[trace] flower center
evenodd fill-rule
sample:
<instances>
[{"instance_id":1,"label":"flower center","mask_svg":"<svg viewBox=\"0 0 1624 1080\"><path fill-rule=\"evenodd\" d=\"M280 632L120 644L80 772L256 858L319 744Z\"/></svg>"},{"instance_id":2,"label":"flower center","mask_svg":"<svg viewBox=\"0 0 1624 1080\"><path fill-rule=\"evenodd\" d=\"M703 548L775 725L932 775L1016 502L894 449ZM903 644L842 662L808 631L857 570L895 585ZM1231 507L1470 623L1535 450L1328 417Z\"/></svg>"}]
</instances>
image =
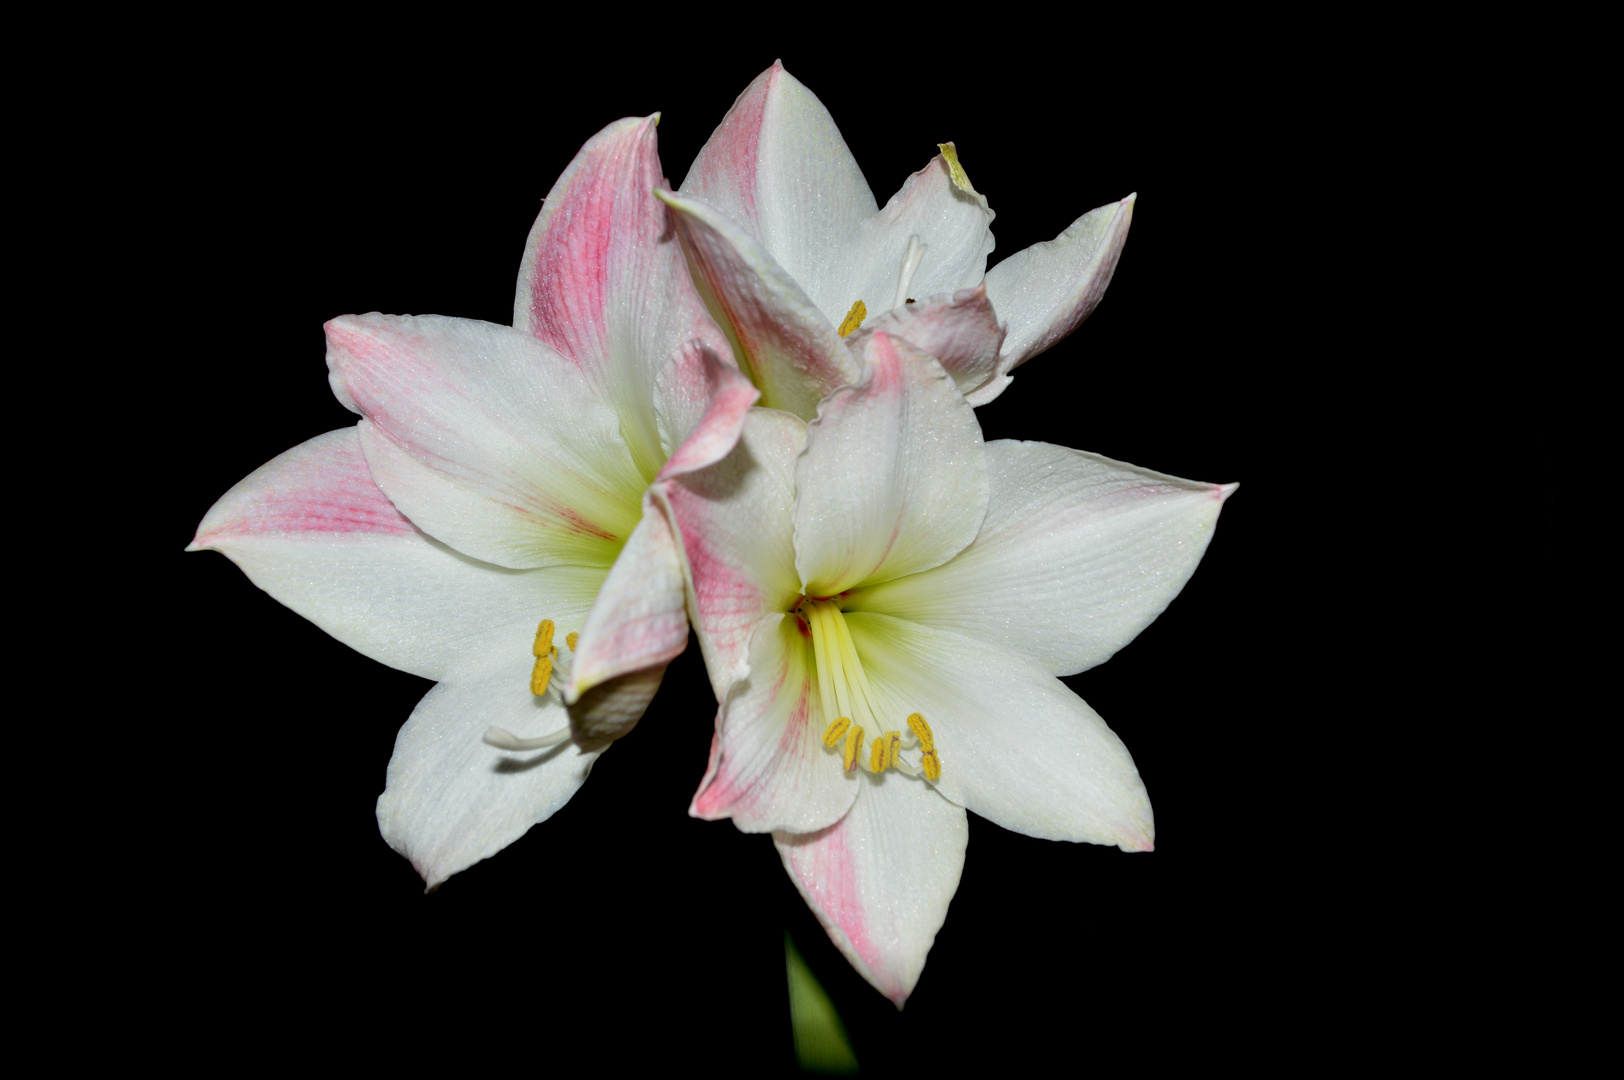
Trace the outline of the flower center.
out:
<instances>
[{"instance_id":1,"label":"flower center","mask_svg":"<svg viewBox=\"0 0 1624 1080\"><path fill-rule=\"evenodd\" d=\"M552 620L543 618L538 625L532 648L534 659L530 682L531 693L539 698L548 695L556 664L561 659L554 643L555 625ZM490 726L482 738L485 743L503 750L524 751L548 748L569 740L571 732L567 724L561 729L535 738L521 738L498 726ZM566 636L566 644L572 653L575 649L579 635L573 632ZM560 693L557 687L550 688L555 699Z\"/></svg>"},{"instance_id":2,"label":"flower center","mask_svg":"<svg viewBox=\"0 0 1624 1080\"><path fill-rule=\"evenodd\" d=\"M862 763L876 775L892 768L906 775L936 781L942 769L931 730L919 712L907 717L907 730L882 731L874 697L838 601L805 599L800 604L796 612L808 626L813 642L814 662L826 727L822 739L825 748L841 751L844 770L850 772ZM867 762L862 762L865 726L880 733L873 740ZM902 750L921 750L921 762L917 767L901 756Z\"/></svg>"}]
</instances>

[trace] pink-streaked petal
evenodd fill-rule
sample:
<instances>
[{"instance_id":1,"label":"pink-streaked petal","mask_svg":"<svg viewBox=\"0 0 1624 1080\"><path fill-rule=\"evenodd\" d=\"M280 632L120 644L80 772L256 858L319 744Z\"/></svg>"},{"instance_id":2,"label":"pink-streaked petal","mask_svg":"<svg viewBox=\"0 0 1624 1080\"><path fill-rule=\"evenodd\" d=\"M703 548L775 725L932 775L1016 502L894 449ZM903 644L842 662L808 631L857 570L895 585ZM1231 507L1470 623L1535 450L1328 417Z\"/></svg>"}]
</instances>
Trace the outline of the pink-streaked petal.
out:
<instances>
[{"instance_id":1,"label":"pink-streaked petal","mask_svg":"<svg viewBox=\"0 0 1624 1080\"><path fill-rule=\"evenodd\" d=\"M879 711L895 718L896 730L906 730L906 717L918 711L932 728L942 774L933 784L944 797L1010 830L1039 838L1114 845L1128 851L1150 850L1155 834L1149 798L1126 747L1089 706L1031 659L991 643L874 613L847 609L845 617Z\"/></svg>"},{"instance_id":2,"label":"pink-streaked petal","mask_svg":"<svg viewBox=\"0 0 1624 1080\"><path fill-rule=\"evenodd\" d=\"M510 641L516 654L525 655L541 617L572 623L583 617L604 578L604 570L571 566L519 572L472 560L425 536L400 514L373 481L354 427L319 436L279 456L234 486L206 515L189 550L216 549L231 558L261 589L347 645L384 664L438 681L471 657Z\"/></svg>"},{"instance_id":3,"label":"pink-streaked petal","mask_svg":"<svg viewBox=\"0 0 1624 1080\"><path fill-rule=\"evenodd\" d=\"M807 449L796 466L795 542L796 566L808 596L829 597L864 583L915 573L948 561L974 539L984 515L987 499L987 477L981 430L971 409L941 366L903 341L876 332L863 343L869 373L862 384L841 389L822 402L817 420L808 426Z\"/></svg>"},{"instance_id":4,"label":"pink-streaked petal","mask_svg":"<svg viewBox=\"0 0 1624 1080\"><path fill-rule=\"evenodd\" d=\"M657 676L649 687L646 678L594 694L594 688L646 669L662 669L685 649L688 633L685 584L675 538L661 505L646 494L643 517L608 574L582 629L570 662L570 677L564 692L578 739L584 747L622 736L636 724L659 682ZM640 698L636 688L647 688L647 697Z\"/></svg>"},{"instance_id":5,"label":"pink-streaked petal","mask_svg":"<svg viewBox=\"0 0 1624 1080\"><path fill-rule=\"evenodd\" d=\"M700 153L679 191L697 196L737 223L768 250L791 277L802 282L811 281L843 257L850 236L863 220L876 213L877 203L827 109L811 92L776 62L744 91ZM836 324L843 318L846 308L829 316Z\"/></svg>"},{"instance_id":6,"label":"pink-streaked petal","mask_svg":"<svg viewBox=\"0 0 1624 1080\"><path fill-rule=\"evenodd\" d=\"M990 227L994 216L982 194L960 188L952 179L947 162L939 154L923 169L909 177L885 207L859 225L839 257L818 262L795 276L812 301L834 320L841 320L856 300L863 300L870 317L905 303L906 298L921 298L973 287L981 281L994 242ZM924 246L902 296L897 295L911 239Z\"/></svg>"},{"instance_id":7,"label":"pink-streaked petal","mask_svg":"<svg viewBox=\"0 0 1624 1080\"><path fill-rule=\"evenodd\" d=\"M993 642L1039 661L1052 675L1070 675L1103 662L1129 642L1164 610L1192 575L1213 534L1222 503L1234 488L1185 480L1051 444L996 440L986 445L991 495L977 540L951 561L922 574L893 580L854 593L850 600L861 607Z\"/></svg>"},{"instance_id":8,"label":"pink-streaked petal","mask_svg":"<svg viewBox=\"0 0 1624 1080\"><path fill-rule=\"evenodd\" d=\"M869 335L880 332L905 340L940 363L972 405L978 404L974 394L996 374L1004 335L983 288L979 286L940 296L930 297L883 312L846 339L848 347L859 353Z\"/></svg>"},{"instance_id":9,"label":"pink-streaked petal","mask_svg":"<svg viewBox=\"0 0 1624 1080\"><path fill-rule=\"evenodd\" d=\"M799 603L800 583L795 568L791 529L795 460L805 446L806 424L792 414L757 408L748 411L737 447L719 463L656 485L655 494L664 500L679 533L686 572L693 591L693 621L717 698L721 701L729 684L746 673L750 635L764 616L786 612Z\"/></svg>"},{"instance_id":10,"label":"pink-streaked petal","mask_svg":"<svg viewBox=\"0 0 1624 1080\"><path fill-rule=\"evenodd\" d=\"M430 889L479 860L490 857L559 810L584 783L598 754L583 751L567 741L551 750L513 754L486 745L481 738L493 724L526 739L561 730L569 721L554 695L536 696L528 692L532 658L521 648L514 657L493 657L450 676L424 697L398 735L376 811L381 833L391 847L411 861Z\"/></svg>"},{"instance_id":11,"label":"pink-streaked petal","mask_svg":"<svg viewBox=\"0 0 1624 1080\"><path fill-rule=\"evenodd\" d=\"M1095 209L1074 222L1054 240L1033 245L997 264L985 277L988 294L998 317L1008 328L1001 368L1006 373L1057 343L1078 327L1095 309L1110 282L1127 237L1136 196L1131 195L1121 201Z\"/></svg>"},{"instance_id":12,"label":"pink-streaked petal","mask_svg":"<svg viewBox=\"0 0 1624 1080\"><path fill-rule=\"evenodd\" d=\"M638 520L638 508L646 482L629 456L616 414L596 399L577 367L528 334L494 324L438 317L392 317L375 315L336 318L326 326L332 384L367 417L361 426L361 442L377 484L417 527L465 554L500 565L523 568L562 564L607 565Z\"/></svg>"},{"instance_id":13,"label":"pink-streaked petal","mask_svg":"<svg viewBox=\"0 0 1624 1080\"><path fill-rule=\"evenodd\" d=\"M737 442L747 412L761 394L738 369L695 340L681 346L662 370L655 386L655 403L662 442L675 448L658 475L662 481L712 464L726 456Z\"/></svg>"},{"instance_id":14,"label":"pink-streaked petal","mask_svg":"<svg viewBox=\"0 0 1624 1080\"><path fill-rule=\"evenodd\" d=\"M660 368L679 344L696 336L709 348L725 352L725 343L694 292L664 208L652 195L664 183L656 147L655 117L617 121L589 140L552 188L531 231L521 265L515 303L514 326L531 334L577 365L596 394L621 418L621 430L644 477L652 477L665 457L658 444L651 389Z\"/></svg>"},{"instance_id":15,"label":"pink-streaked petal","mask_svg":"<svg viewBox=\"0 0 1624 1080\"><path fill-rule=\"evenodd\" d=\"M857 794L857 771L845 773L840 753L821 744L826 724L813 668L813 651L809 630L795 615L766 616L758 625L750 640L749 676L731 686L717 718L718 748L704 782L689 808L692 816L707 819L731 818L743 832L777 831L808 832L830 825L846 814Z\"/></svg>"},{"instance_id":16,"label":"pink-streaked petal","mask_svg":"<svg viewBox=\"0 0 1624 1080\"><path fill-rule=\"evenodd\" d=\"M762 392L761 405L795 413L806 420L815 414L817 402L832 389L850 382L858 375L856 366L832 324L805 295L795 281L745 230L699 199L660 193L659 197L670 206L695 284L709 311L726 334L739 365Z\"/></svg>"},{"instance_id":17,"label":"pink-streaked petal","mask_svg":"<svg viewBox=\"0 0 1624 1080\"><path fill-rule=\"evenodd\" d=\"M863 771L859 795L848 815L832 827L810 834L773 833L774 842L792 880L843 956L879 991L901 1008L916 984L961 878L968 839L966 812L920 783L893 772L878 778Z\"/></svg>"}]
</instances>

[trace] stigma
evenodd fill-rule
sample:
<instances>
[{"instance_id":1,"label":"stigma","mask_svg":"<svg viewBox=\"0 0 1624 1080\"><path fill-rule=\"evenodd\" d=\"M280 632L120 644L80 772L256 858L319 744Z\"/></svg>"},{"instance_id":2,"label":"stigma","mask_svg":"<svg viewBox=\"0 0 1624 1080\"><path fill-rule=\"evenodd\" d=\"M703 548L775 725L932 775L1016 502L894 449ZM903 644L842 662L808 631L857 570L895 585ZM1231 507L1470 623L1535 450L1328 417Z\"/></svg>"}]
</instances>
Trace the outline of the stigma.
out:
<instances>
[{"instance_id":1,"label":"stigma","mask_svg":"<svg viewBox=\"0 0 1624 1080\"><path fill-rule=\"evenodd\" d=\"M812 637L815 670L825 726L822 745L840 755L843 771L852 772L863 766L876 776L890 770L934 782L941 776L941 765L930 727L917 711L907 718L905 729L886 730L841 608L836 600L807 599L800 604L796 613L806 624ZM919 766L902 757L903 752L918 749L922 755ZM863 753L866 731L876 731L866 758Z\"/></svg>"}]
</instances>

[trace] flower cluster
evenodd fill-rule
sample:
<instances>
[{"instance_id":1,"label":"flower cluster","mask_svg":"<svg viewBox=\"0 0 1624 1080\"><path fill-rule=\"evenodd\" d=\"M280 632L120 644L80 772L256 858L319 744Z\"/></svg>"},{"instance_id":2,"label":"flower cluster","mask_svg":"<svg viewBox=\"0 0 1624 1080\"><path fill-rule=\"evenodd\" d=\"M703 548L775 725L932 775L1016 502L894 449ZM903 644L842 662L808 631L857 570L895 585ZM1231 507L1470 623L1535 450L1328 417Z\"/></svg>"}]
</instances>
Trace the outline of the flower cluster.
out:
<instances>
[{"instance_id":1,"label":"flower cluster","mask_svg":"<svg viewBox=\"0 0 1624 1080\"><path fill-rule=\"evenodd\" d=\"M1158 615L1194 572L1231 486L1191 482L1057 445L984 439L974 409L1009 389L1014 369L1076 329L1102 298L1128 232L1134 197L1089 212L1058 236L986 268L993 214L948 143L881 208L819 99L775 63L742 93L675 191L662 178L653 117L614 122L586 144L548 194L522 257L512 327L437 316L344 316L326 325L331 389L359 421L287 451L234 486L204 517L191 548L223 551L263 590L367 656L436 681L399 733L376 814L383 837L434 887L551 817L584 782L598 754L637 725L694 627L718 704L710 760L688 812L772 835L787 872L845 957L899 1007L915 986L964 868L968 810L1026 835L1151 850L1155 831L1147 792L1122 741L1059 678L1105 661Z\"/></svg>"}]
</instances>

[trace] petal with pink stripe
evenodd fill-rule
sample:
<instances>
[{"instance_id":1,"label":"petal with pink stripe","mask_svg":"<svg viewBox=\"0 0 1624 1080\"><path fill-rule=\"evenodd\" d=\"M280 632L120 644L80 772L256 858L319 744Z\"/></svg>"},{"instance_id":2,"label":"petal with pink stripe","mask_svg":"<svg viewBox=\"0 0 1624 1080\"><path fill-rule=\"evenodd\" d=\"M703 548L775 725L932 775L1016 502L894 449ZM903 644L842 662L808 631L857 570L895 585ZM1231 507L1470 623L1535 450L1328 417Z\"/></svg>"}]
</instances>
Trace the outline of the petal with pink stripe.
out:
<instances>
[{"instance_id":1,"label":"petal with pink stripe","mask_svg":"<svg viewBox=\"0 0 1624 1080\"><path fill-rule=\"evenodd\" d=\"M218 550L233 560L256 585L345 644L389 666L437 680L484 651L507 648L524 658L540 617L552 617L562 625L578 625L604 578L604 570L570 566L518 572L471 559L424 535L399 513L373 481L355 429L348 428L321 435L277 457L234 486L207 513L189 550Z\"/></svg>"},{"instance_id":2,"label":"petal with pink stripe","mask_svg":"<svg viewBox=\"0 0 1624 1080\"><path fill-rule=\"evenodd\" d=\"M656 146L655 117L621 120L605 128L582 148L548 194L527 241L516 293L514 323L577 365L596 395L620 417L622 433L643 476L651 478L665 457L659 445L652 406L654 381L662 364L682 342L697 337L704 346L725 354L725 343L693 289L665 210L652 193L664 184Z\"/></svg>"},{"instance_id":3,"label":"petal with pink stripe","mask_svg":"<svg viewBox=\"0 0 1624 1080\"><path fill-rule=\"evenodd\" d=\"M850 812L834 826L811 834L773 833L774 843L793 882L843 955L873 985L901 1009L917 982L962 875L968 839L967 813L923 784L892 772L879 777L860 771L861 790Z\"/></svg>"}]
</instances>

